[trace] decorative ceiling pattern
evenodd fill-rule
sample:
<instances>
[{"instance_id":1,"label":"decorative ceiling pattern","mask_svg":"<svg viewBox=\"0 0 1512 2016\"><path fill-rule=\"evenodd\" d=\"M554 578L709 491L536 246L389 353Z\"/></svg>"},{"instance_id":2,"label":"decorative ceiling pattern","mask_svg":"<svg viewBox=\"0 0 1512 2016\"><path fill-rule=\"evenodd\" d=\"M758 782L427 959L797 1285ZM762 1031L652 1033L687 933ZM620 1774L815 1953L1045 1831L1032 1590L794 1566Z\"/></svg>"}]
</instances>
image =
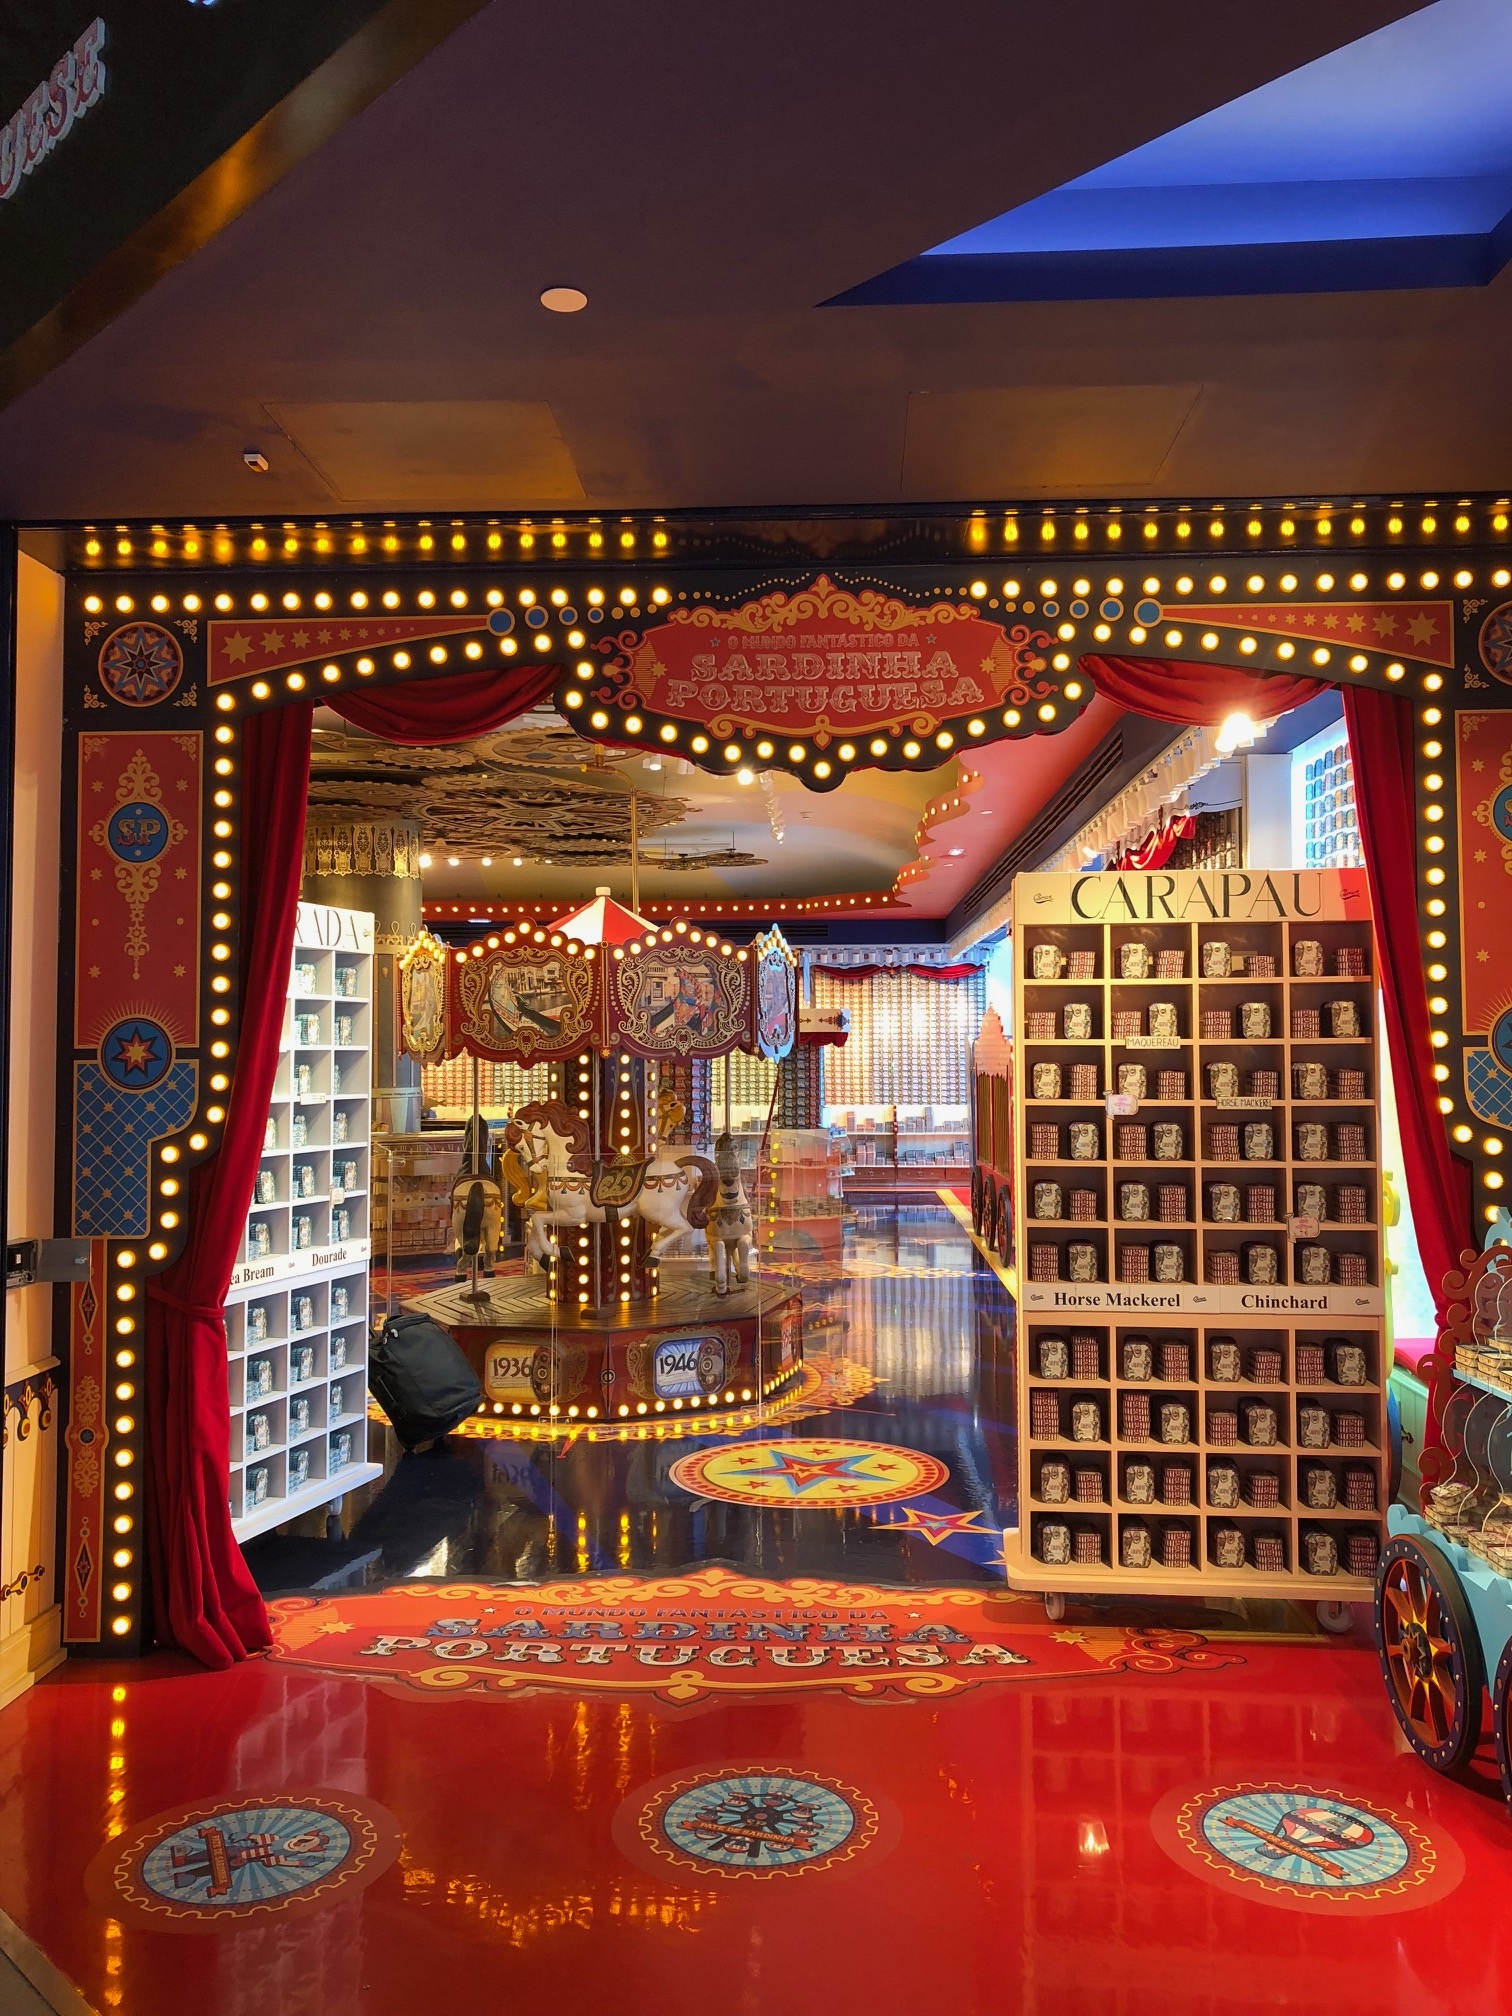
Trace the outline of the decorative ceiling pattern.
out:
<instances>
[{"instance_id":1,"label":"decorative ceiling pattern","mask_svg":"<svg viewBox=\"0 0 1512 2016\"><path fill-rule=\"evenodd\" d=\"M533 862L561 862L595 868L629 860L631 789L612 753L599 762L585 756L583 743L566 728L512 727L455 746L402 748L342 729L321 731L314 739L310 800L312 812L352 817L375 812L419 820L424 846L434 853L483 851ZM648 837L683 822L689 809L682 799L636 795L640 832Z\"/></svg>"},{"instance_id":2,"label":"decorative ceiling pattern","mask_svg":"<svg viewBox=\"0 0 1512 2016\"><path fill-rule=\"evenodd\" d=\"M485 854L533 864L602 868L627 864L630 858L631 756L591 750L565 726L513 726L460 744L420 748L399 747L341 727L322 727L314 738L310 798L313 817L410 817L420 822L423 846L434 854ZM677 872L764 865L764 857L735 848L679 847L669 836L695 809L688 798L648 793L643 787L635 792L641 866Z\"/></svg>"}]
</instances>

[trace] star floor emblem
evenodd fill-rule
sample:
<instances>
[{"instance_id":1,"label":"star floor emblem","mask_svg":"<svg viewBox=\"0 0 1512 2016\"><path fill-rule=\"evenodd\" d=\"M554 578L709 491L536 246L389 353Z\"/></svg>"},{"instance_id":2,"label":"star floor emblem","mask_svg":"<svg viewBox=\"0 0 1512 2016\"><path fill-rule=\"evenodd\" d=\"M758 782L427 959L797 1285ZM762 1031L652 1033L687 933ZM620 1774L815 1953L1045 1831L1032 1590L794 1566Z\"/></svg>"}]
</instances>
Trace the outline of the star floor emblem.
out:
<instances>
[{"instance_id":1,"label":"star floor emblem","mask_svg":"<svg viewBox=\"0 0 1512 2016\"><path fill-rule=\"evenodd\" d=\"M674 1462L669 1473L672 1482L698 1497L789 1509L883 1504L915 1498L936 1490L949 1476L947 1465L931 1454L896 1445L817 1437L723 1444L697 1451Z\"/></svg>"}]
</instances>

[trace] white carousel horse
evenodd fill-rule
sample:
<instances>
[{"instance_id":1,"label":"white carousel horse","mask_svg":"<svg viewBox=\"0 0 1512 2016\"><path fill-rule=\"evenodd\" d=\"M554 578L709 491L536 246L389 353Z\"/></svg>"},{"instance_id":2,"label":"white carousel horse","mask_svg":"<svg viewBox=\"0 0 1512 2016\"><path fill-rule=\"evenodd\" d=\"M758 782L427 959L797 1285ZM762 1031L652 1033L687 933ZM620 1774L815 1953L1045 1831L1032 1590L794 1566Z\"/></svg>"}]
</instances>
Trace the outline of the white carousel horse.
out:
<instances>
[{"instance_id":1,"label":"white carousel horse","mask_svg":"<svg viewBox=\"0 0 1512 2016\"><path fill-rule=\"evenodd\" d=\"M591 1197L586 1125L558 1102L523 1107L515 1117L505 1167L519 1171L513 1178L516 1200L527 1215L527 1256L543 1269L561 1256L554 1228L602 1224L608 1214ZM662 1150L648 1165L640 1193L630 1208L646 1221L649 1233L648 1261L660 1260L681 1239L706 1225L708 1211L719 1186L716 1169L705 1157Z\"/></svg>"},{"instance_id":2,"label":"white carousel horse","mask_svg":"<svg viewBox=\"0 0 1512 2016\"><path fill-rule=\"evenodd\" d=\"M732 1135L726 1132L716 1142L715 1157L718 1180L717 1198L708 1216L707 1233L715 1294L724 1297L733 1281L741 1286L749 1281L754 1232L753 1212L744 1185Z\"/></svg>"},{"instance_id":3,"label":"white carousel horse","mask_svg":"<svg viewBox=\"0 0 1512 2016\"><path fill-rule=\"evenodd\" d=\"M587 1154L588 1127L560 1101L534 1102L521 1108L506 1131L505 1171L510 1175L514 1200L526 1215L526 1263L533 1262L543 1271L562 1255L553 1228L603 1223L605 1212L590 1199Z\"/></svg>"},{"instance_id":4,"label":"white carousel horse","mask_svg":"<svg viewBox=\"0 0 1512 2016\"><path fill-rule=\"evenodd\" d=\"M646 1223L651 1235L646 1257L651 1263L666 1257L682 1239L707 1226L709 1210L718 1189L717 1169L704 1157L690 1153L675 1155L664 1147L649 1164L634 1209Z\"/></svg>"}]
</instances>

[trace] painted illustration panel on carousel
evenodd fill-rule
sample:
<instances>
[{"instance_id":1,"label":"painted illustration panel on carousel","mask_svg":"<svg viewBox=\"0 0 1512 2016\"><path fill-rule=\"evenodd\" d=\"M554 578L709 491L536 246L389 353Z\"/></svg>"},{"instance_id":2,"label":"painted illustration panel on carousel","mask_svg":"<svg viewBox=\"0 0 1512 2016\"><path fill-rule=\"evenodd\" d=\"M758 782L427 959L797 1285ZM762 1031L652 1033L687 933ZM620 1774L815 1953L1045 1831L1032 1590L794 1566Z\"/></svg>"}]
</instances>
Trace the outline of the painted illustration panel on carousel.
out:
<instances>
[{"instance_id":1,"label":"painted illustration panel on carousel","mask_svg":"<svg viewBox=\"0 0 1512 2016\"><path fill-rule=\"evenodd\" d=\"M420 1063L442 1062L447 1052L448 1040L446 1009L448 953L443 941L423 929L409 946L399 961L403 1049Z\"/></svg>"},{"instance_id":2,"label":"painted illustration panel on carousel","mask_svg":"<svg viewBox=\"0 0 1512 2016\"><path fill-rule=\"evenodd\" d=\"M1512 906L1512 711L1458 713L1456 723L1461 929L1462 1027L1466 1036L1465 1065L1467 1094L1472 1110L1485 1121L1512 1125L1512 942L1505 926Z\"/></svg>"},{"instance_id":3,"label":"painted illustration panel on carousel","mask_svg":"<svg viewBox=\"0 0 1512 2016\"><path fill-rule=\"evenodd\" d=\"M452 966L451 1040L459 1046L486 1058L529 1061L566 1055L595 1042L596 1034L592 1012L593 968L583 960L551 946L518 945Z\"/></svg>"},{"instance_id":4,"label":"painted illustration panel on carousel","mask_svg":"<svg viewBox=\"0 0 1512 2016\"><path fill-rule=\"evenodd\" d=\"M679 944L667 947L657 946L616 966L613 982L618 1010L618 1041L648 1056L722 1055L747 1035L749 968L713 950L701 950Z\"/></svg>"},{"instance_id":5,"label":"painted illustration panel on carousel","mask_svg":"<svg viewBox=\"0 0 1512 2016\"><path fill-rule=\"evenodd\" d=\"M796 1039L798 1010L795 960L780 931L774 929L759 936L752 949L756 964L754 994L753 1047L760 1055L773 1060L786 1056Z\"/></svg>"}]
</instances>

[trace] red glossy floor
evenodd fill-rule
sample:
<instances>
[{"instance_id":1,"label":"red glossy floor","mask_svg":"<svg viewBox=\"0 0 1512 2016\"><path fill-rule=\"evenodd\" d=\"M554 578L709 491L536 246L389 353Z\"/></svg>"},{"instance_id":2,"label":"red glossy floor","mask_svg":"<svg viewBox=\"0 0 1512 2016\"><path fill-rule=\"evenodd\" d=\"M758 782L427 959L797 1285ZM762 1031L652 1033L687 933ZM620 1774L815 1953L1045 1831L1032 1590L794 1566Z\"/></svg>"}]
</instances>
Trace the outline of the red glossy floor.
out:
<instances>
[{"instance_id":1,"label":"red glossy floor","mask_svg":"<svg viewBox=\"0 0 1512 2016\"><path fill-rule=\"evenodd\" d=\"M1001 1412L1002 1297L938 1212L862 1238L831 1298L825 1353L849 1366L803 1419L726 1448L469 1445L423 1469L406 1458L343 1535L265 1552L276 1653L220 1676L163 1657L124 1668L73 1662L0 1715L0 1907L95 2011L141 2016L187 2007L205 2016L407 2016L439 2008L806 2016L834 2011L1126 2016L1328 2010L1331 2016L1484 2016L1512 2007L1511 1829L1488 1756L1465 1783L1437 1779L1400 1743L1366 1634L1327 1640L1299 1612L1072 1606L1062 1624L1003 1587L996 1532L1011 1515L1011 1408Z\"/></svg>"},{"instance_id":2,"label":"red glossy floor","mask_svg":"<svg viewBox=\"0 0 1512 2016\"><path fill-rule=\"evenodd\" d=\"M1277 2010L1488 2012L1508 2007L1512 1937L1505 1901L1512 1834L1493 1786L1438 1780L1398 1747L1368 1649L1253 1644L1221 1648L1245 1662L1204 1670L1018 1680L945 1699L880 1703L799 1691L678 1706L633 1699L399 1694L386 1681L321 1677L261 1661L223 1677L176 1672L168 1661L116 1674L77 1667L0 1717L0 1903L98 2010L386 2016L439 2007L771 2011L1026 2011L1038 2016ZM128 1844L161 1814L295 1796L399 1832L395 1859L300 1907L166 1930L126 1899L109 1911L86 1873L104 1843ZM1408 1863L1374 1891L1319 1896L1232 1878L1178 1832L1172 1807L1240 1804L1240 1786L1296 1787L1287 1810L1319 1815L1341 1796L1409 1844ZM848 1852L757 1874L671 1860L653 1822L680 1781L711 1773L737 1782L752 1769L839 1789L833 1806L854 1816ZM780 1833L748 1799L731 1832ZM1307 1839L1348 1860L1322 1818Z\"/></svg>"}]
</instances>

